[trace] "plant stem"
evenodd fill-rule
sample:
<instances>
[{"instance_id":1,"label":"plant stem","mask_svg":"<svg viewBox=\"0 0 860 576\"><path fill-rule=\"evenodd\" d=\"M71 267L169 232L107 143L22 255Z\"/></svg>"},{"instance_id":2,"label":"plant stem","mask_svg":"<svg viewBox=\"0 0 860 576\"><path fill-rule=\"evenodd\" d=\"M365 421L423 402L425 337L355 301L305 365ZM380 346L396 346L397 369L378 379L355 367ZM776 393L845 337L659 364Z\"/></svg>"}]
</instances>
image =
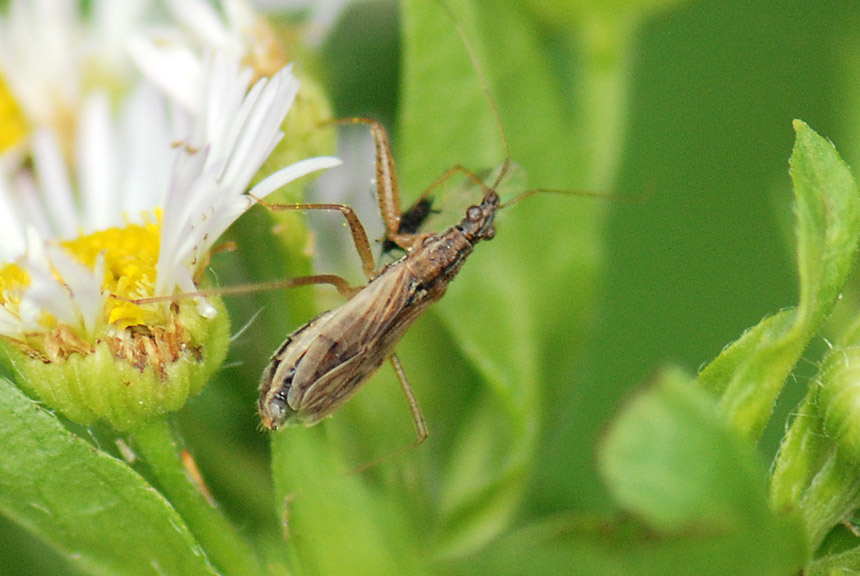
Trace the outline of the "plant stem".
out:
<instances>
[{"instance_id":1,"label":"plant stem","mask_svg":"<svg viewBox=\"0 0 860 576\"><path fill-rule=\"evenodd\" d=\"M135 448L149 466L161 490L181 515L213 563L223 574L241 576L263 573L262 568L252 548L220 511L211 503L191 477L181 458L181 442L168 422L162 419L153 421L136 430L132 436Z\"/></svg>"}]
</instances>

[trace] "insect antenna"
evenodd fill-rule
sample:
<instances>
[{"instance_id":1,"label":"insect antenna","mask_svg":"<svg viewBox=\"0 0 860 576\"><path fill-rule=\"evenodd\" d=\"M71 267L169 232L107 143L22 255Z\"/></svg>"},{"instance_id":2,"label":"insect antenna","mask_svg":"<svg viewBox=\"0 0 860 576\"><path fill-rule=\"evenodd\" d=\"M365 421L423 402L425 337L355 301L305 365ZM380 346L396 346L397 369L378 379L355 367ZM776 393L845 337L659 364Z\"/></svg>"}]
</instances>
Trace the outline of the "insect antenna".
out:
<instances>
[{"instance_id":1,"label":"insect antenna","mask_svg":"<svg viewBox=\"0 0 860 576\"><path fill-rule=\"evenodd\" d=\"M504 160L490 186L471 170L459 165L452 168L433 183L419 200L419 202L428 194L429 190L435 188L455 172L460 172L480 186L486 195L491 190L496 191L513 165L511 149L503 125L497 102L490 87L488 78L478 59L475 49L452 8L443 0L436 0L451 22L463 45L479 81L482 91L489 106L504 154ZM629 195L596 191L534 188L520 193L501 204L500 209L511 206L529 197L542 193L608 199L629 203L644 203L653 193L653 189L648 189L641 193Z\"/></svg>"},{"instance_id":2,"label":"insect antenna","mask_svg":"<svg viewBox=\"0 0 860 576\"><path fill-rule=\"evenodd\" d=\"M499 109L490 87L488 79L478 59L473 46L452 9L442 0L437 0L437 2L449 18L462 42L479 80L482 90L489 105L505 156L503 163L493 183L488 189L496 190L511 166L511 153L509 143L502 124ZM487 187L482 181L482 186Z\"/></svg>"},{"instance_id":3,"label":"insect antenna","mask_svg":"<svg viewBox=\"0 0 860 576\"><path fill-rule=\"evenodd\" d=\"M501 204L498 209L504 209L516 204L525 199L538 194L551 194L586 197L631 203L637 204L644 203L653 195L653 189L647 189L643 192L639 194L623 194L595 191L540 188L532 188L519 193Z\"/></svg>"}]
</instances>

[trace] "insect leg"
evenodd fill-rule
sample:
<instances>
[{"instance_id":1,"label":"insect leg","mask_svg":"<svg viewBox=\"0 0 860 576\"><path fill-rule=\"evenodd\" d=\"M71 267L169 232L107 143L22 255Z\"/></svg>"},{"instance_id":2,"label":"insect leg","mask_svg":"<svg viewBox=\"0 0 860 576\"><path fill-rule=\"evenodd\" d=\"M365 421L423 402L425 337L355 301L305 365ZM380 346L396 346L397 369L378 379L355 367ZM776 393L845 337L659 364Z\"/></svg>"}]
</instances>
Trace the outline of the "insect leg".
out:
<instances>
[{"instance_id":1,"label":"insect leg","mask_svg":"<svg viewBox=\"0 0 860 576\"><path fill-rule=\"evenodd\" d=\"M351 470L349 474L357 474L375 466L384 460L416 447L423 443L429 436L426 423L417 400L408 381L405 373L396 355L395 353L389 358L394 369L412 415L414 425L416 432L416 440L395 450Z\"/></svg>"},{"instance_id":2,"label":"insect leg","mask_svg":"<svg viewBox=\"0 0 860 576\"><path fill-rule=\"evenodd\" d=\"M189 298L243 294L312 285L327 284L336 288L338 292L347 297L354 295L360 288L351 286L345 279L336 275L322 274L316 275L288 278L273 281L249 284L244 284L200 290L165 296L158 296L133 299L111 294L113 298L139 305L151 304L161 302L171 302Z\"/></svg>"},{"instance_id":3,"label":"insect leg","mask_svg":"<svg viewBox=\"0 0 860 576\"><path fill-rule=\"evenodd\" d=\"M368 279L372 279L375 275L375 262L367 234L357 215L352 208L344 204L328 203L312 204L306 203L284 204L276 204L268 203L255 197L256 201L272 211L281 211L294 210L298 211L321 210L338 211L344 215L350 228L354 244L361 259L363 271Z\"/></svg>"},{"instance_id":4,"label":"insect leg","mask_svg":"<svg viewBox=\"0 0 860 576\"><path fill-rule=\"evenodd\" d=\"M416 440L410 445L404 448L408 449L416 447L423 443L429 435L424 418L417 400L415 396L397 356L393 353L390 360L397 376L411 412L417 436Z\"/></svg>"},{"instance_id":5,"label":"insect leg","mask_svg":"<svg viewBox=\"0 0 860 576\"><path fill-rule=\"evenodd\" d=\"M369 126L374 141L375 155L377 199L382 217L386 228L386 238L406 250L410 249L415 238L412 234L400 234L401 202L398 180L389 137L387 132L383 125L373 119L361 117L348 118L333 120L332 123L341 124L361 124Z\"/></svg>"}]
</instances>

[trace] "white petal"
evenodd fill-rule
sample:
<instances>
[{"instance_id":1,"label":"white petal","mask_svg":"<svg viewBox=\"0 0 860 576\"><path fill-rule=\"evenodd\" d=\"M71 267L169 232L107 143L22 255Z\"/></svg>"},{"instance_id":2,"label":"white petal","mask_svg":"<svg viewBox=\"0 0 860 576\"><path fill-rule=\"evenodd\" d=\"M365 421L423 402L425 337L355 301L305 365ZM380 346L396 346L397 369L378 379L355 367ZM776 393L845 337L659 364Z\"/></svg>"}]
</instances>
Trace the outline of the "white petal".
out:
<instances>
[{"instance_id":1,"label":"white petal","mask_svg":"<svg viewBox=\"0 0 860 576\"><path fill-rule=\"evenodd\" d=\"M97 92L90 97L85 105L79 127L77 142L77 171L83 209L83 229L88 233L120 224L118 204L119 197L117 169L121 169L118 165L117 137L113 132L110 104L105 93Z\"/></svg>"},{"instance_id":2,"label":"white petal","mask_svg":"<svg viewBox=\"0 0 860 576\"><path fill-rule=\"evenodd\" d=\"M128 48L132 58L145 76L184 108L191 111L196 104L202 71L199 59L187 46L179 45L161 46L144 37L139 36L129 39Z\"/></svg>"},{"instance_id":3,"label":"white petal","mask_svg":"<svg viewBox=\"0 0 860 576\"><path fill-rule=\"evenodd\" d=\"M40 195L39 187L29 173L23 172L14 175L13 187L19 203L23 224L37 230L43 237L52 238L57 237L57 233L45 212L46 208L44 200ZM74 211L69 215L69 220L74 220Z\"/></svg>"},{"instance_id":4,"label":"white petal","mask_svg":"<svg viewBox=\"0 0 860 576\"><path fill-rule=\"evenodd\" d=\"M341 160L335 157L324 156L302 160L280 169L267 177L252 188L248 193L259 198L264 198L279 188L292 181L316 171L335 167L341 164Z\"/></svg>"},{"instance_id":5,"label":"white petal","mask_svg":"<svg viewBox=\"0 0 860 576\"><path fill-rule=\"evenodd\" d=\"M224 177L224 182L248 182L266 159L282 136L280 126L294 100L298 90L299 81L292 75L288 66L277 74L265 88L258 102L257 109L250 117L235 150L231 153L230 168Z\"/></svg>"},{"instance_id":6,"label":"white petal","mask_svg":"<svg viewBox=\"0 0 860 576\"><path fill-rule=\"evenodd\" d=\"M202 0L167 0L166 5L173 17L187 28L191 29L203 40L206 45L223 48L230 42L230 35L223 22L211 4ZM242 52L238 52L234 55L240 56Z\"/></svg>"},{"instance_id":7,"label":"white petal","mask_svg":"<svg viewBox=\"0 0 860 576\"><path fill-rule=\"evenodd\" d=\"M59 321L70 326L79 326L78 318L70 296L64 285L56 280L51 269L51 264L46 253L46 248L42 240L32 228L27 231L27 256L24 265L30 278L30 283L22 296L21 309L25 310L24 303L31 303L30 317L33 309L51 314Z\"/></svg>"},{"instance_id":8,"label":"white petal","mask_svg":"<svg viewBox=\"0 0 860 576\"><path fill-rule=\"evenodd\" d=\"M201 104L193 107L198 113L187 140L193 146L178 151L170 190L165 204L156 283L156 295L169 295L177 287L184 291L193 290L192 278L211 247L221 235L252 203L245 190L282 135L280 126L296 95L298 83L288 66L270 79L262 79L249 90L250 70L240 69L237 60L218 53L207 61L205 86L200 95ZM312 172L340 164L336 158L324 157L301 161L278 171L253 188L265 195L292 180Z\"/></svg>"},{"instance_id":9,"label":"white petal","mask_svg":"<svg viewBox=\"0 0 860 576\"><path fill-rule=\"evenodd\" d=\"M101 286L104 276L104 255L98 255L95 270L90 270L57 247L48 246L48 254L52 265L62 279L63 291L68 299L68 304L73 314L74 322L66 322L72 325L81 325L87 333L93 334L103 313L103 297L101 291Z\"/></svg>"},{"instance_id":10,"label":"white petal","mask_svg":"<svg viewBox=\"0 0 860 576\"><path fill-rule=\"evenodd\" d=\"M33 137L34 159L37 170L40 188L43 196L41 211L49 218L51 234L43 231L46 237L70 238L76 234L80 225L77 215L72 187L57 137L52 131L43 129L36 132Z\"/></svg>"},{"instance_id":11,"label":"white petal","mask_svg":"<svg viewBox=\"0 0 860 576\"><path fill-rule=\"evenodd\" d=\"M122 181L122 197L120 201L120 212L132 218L136 218L143 212L150 212L156 207L163 207L165 202L169 185L173 153L170 143L170 128L165 103L152 86L145 82L136 88L123 108L119 128L120 132L118 146L122 154L120 162L123 174Z\"/></svg>"},{"instance_id":12,"label":"white petal","mask_svg":"<svg viewBox=\"0 0 860 576\"><path fill-rule=\"evenodd\" d=\"M0 305L0 334L13 338L20 338L24 336L24 331L28 329L27 324L20 318L5 308Z\"/></svg>"},{"instance_id":13,"label":"white petal","mask_svg":"<svg viewBox=\"0 0 860 576\"><path fill-rule=\"evenodd\" d=\"M0 261L5 262L13 261L24 254L25 248L25 238L22 226L22 216L14 199L10 183L0 173Z\"/></svg>"}]
</instances>

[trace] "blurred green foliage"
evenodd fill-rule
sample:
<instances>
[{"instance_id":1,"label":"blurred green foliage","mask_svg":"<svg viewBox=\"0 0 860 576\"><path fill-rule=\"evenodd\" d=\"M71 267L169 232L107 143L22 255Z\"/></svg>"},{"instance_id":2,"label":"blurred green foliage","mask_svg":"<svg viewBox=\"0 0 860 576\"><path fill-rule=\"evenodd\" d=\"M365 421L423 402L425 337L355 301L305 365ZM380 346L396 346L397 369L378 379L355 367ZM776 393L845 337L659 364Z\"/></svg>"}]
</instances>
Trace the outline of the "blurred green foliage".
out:
<instances>
[{"instance_id":1,"label":"blurred green foliage","mask_svg":"<svg viewBox=\"0 0 860 576\"><path fill-rule=\"evenodd\" d=\"M788 160L795 139L791 121L797 117L834 141L849 165L860 162L860 13L849 3L739 1L624 4L591 13L585 2L559 3L563 18L538 2L449 2L487 77L514 160L524 167L530 185L644 196L642 203L538 196L501 214L497 239L479 247L442 302L410 331L398 351L431 429L427 443L354 476L344 472L411 442L411 421L394 377L386 367L349 405L315 429L287 429L270 437L260 432L253 409L257 377L268 356L286 334L336 298L312 289L230 299L231 319L238 328L264 305L264 313L233 343L228 366L178 417L178 426L220 507L258 548L263 564L309 574L382 573L549 574L576 567L576 574L699 573L706 564L718 573L792 573L806 559L796 517L778 517L763 505L766 466L783 434L788 415L804 393L823 345L813 340L761 441L755 450L708 410L710 398L689 386L691 375L761 319L799 302ZM349 7L316 62L339 116L364 115L382 119L392 132L405 203L457 162L477 171L498 166L505 155L483 87L452 22L434 1L403 2L368 2ZM214 259L219 282L224 285L308 273L311 255L301 251L305 230L295 227L283 243L273 241L268 214L250 213L233 233L240 249ZM0 572L12 574L75 573L87 564L67 562L3 518ZM824 333L835 333L857 313L857 290L848 289ZM704 479L732 478L716 498L684 473L685 465ZM652 510L645 495L669 486L677 491L670 507ZM653 461L667 464L668 476L631 478L630 470L653 470ZM709 521L667 536L653 530L704 517ZM683 367L651 378L667 362ZM616 516L621 505L636 516Z\"/></svg>"}]
</instances>

